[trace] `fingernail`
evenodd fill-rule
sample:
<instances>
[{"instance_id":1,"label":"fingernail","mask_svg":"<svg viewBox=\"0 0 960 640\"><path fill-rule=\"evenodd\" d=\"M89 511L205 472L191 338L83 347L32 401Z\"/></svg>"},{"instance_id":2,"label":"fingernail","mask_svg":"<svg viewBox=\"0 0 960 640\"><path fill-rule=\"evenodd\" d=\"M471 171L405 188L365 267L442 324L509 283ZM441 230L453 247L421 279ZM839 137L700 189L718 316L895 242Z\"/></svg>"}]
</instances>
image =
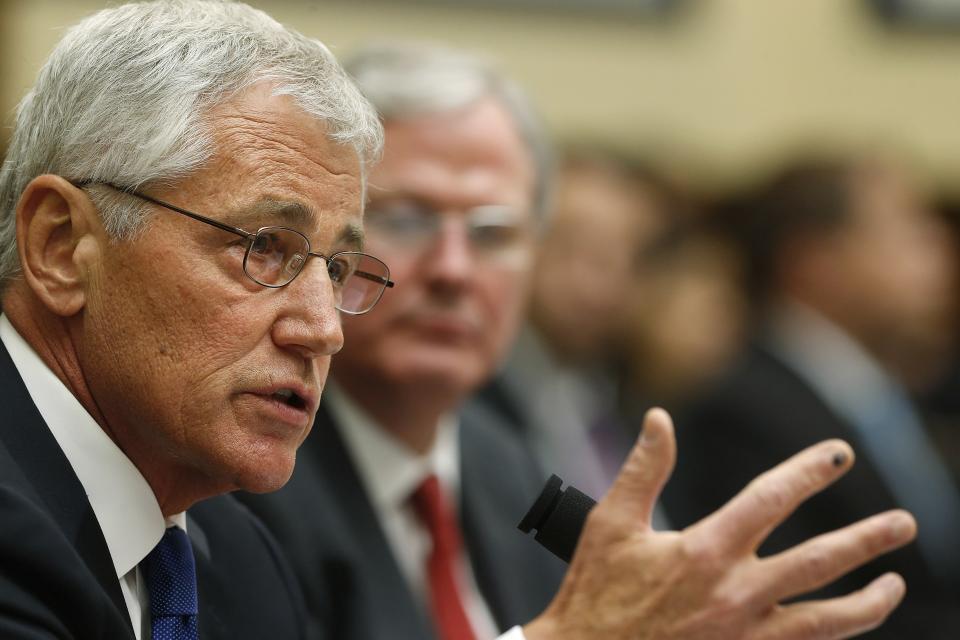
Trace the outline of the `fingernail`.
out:
<instances>
[{"instance_id":1,"label":"fingernail","mask_svg":"<svg viewBox=\"0 0 960 640\"><path fill-rule=\"evenodd\" d=\"M643 430L640 435L640 442L645 445L654 445L660 443L660 436L663 435L663 429L659 426L650 427L657 420L662 421L670 419L664 410L658 407L651 407L643 417Z\"/></svg>"},{"instance_id":2,"label":"fingernail","mask_svg":"<svg viewBox=\"0 0 960 640\"><path fill-rule=\"evenodd\" d=\"M655 429L653 430L647 428L643 428L641 435L641 444L646 445L651 445L657 443L658 436Z\"/></svg>"},{"instance_id":3,"label":"fingernail","mask_svg":"<svg viewBox=\"0 0 960 640\"><path fill-rule=\"evenodd\" d=\"M912 534L915 528L913 517L901 513L894 516L889 526L892 535L897 539L902 539Z\"/></svg>"},{"instance_id":4,"label":"fingernail","mask_svg":"<svg viewBox=\"0 0 960 640\"><path fill-rule=\"evenodd\" d=\"M882 589L891 600L895 601L900 599L904 593L904 585L903 580L894 574L888 574L881 577L877 582L878 587Z\"/></svg>"}]
</instances>

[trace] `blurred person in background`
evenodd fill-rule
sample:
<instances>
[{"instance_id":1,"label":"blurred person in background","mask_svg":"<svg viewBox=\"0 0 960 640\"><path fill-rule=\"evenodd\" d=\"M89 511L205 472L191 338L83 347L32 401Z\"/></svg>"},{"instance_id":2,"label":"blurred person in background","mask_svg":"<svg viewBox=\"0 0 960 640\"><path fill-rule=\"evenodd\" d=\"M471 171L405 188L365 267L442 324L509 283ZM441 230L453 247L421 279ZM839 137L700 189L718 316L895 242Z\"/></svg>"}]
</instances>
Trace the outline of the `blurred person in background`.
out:
<instances>
[{"instance_id":1,"label":"blurred person in background","mask_svg":"<svg viewBox=\"0 0 960 640\"><path fill-rule=\"evenodd\" d=\"M628 297L629 305L623 320L623 352L627 361L622 399L627 415L640 416L651 406L661 406L681 414L687 400L700 391L727 367L742 345L745 331L746 301L741 285L741 259L729 241L713 233L678 227L642 253L637 277Z\"/></svg>"},{"instance_id":2,"label":"blurred person in background","mask_svg":"<svg viewBox=\"0 0 960 640\"><path fill-rule=\"evenodd\" d=\"M772 535L763 551L772 553L876 510L898 506L914 511L919 521L918 544L889 555L867 571L896 570L909 578L911 593L887 626L870 636L880 638L920 637L934 639L955 637L960 606L960 494L897 373L913 345L927 343L948 328L956 264L949 235L905 170L894 164L869 159L848 162L812 161L787 168L750 198L746 231L751 283L758 296L758 318L749 347L712 388L697 399L677 428L681 452L675 479L662 499L670 520L681 526L715 509L727 495L784 454L827 437L845 438L856 445L860 458L848 481L810 501ZM835 586L840 590L866 577L861 571Z\"/></svg>"},{"instance_id":3,"label":"blurred person in background","mask_svg":"<svg viewBox=\"0 0 960 640\"><path fill-rule=\"evenodd\" d=\"M383 250L399 286L381 300L382 313L370 318L344 318L345 347L336 358L312 435L304 445L293 479L282 492L250 502L277 533L296 562L310 602L338 639L493 637L498 631L531 619L548 605L565 570L561 562L519 534L515 527L539 492L543 479L516 435L501 429L488 417L460 409L464 401L492 373L515 334L525 300L550 172L547 144L521 94L485 62L455 51L414 45L382 45L360 51L345 64L385 121L385 154L371 174L366 220L367 247ZM431 547L452 552L455 584L443 583Z\"/></svg>"},{"instance_id":4,"label":"blurred person in background","mask_svg":"<svg viewBox=\"0 0 960 640\"><path fill-rule=\"evenodd\" d=\"M569 150L560 166L554 203L533 273L528 320L503 367L482 392L477 403L522 434L535 451L542 467L590 494L602 495L612 482L640 425L627 424L620 410L621 333L634 289L638 255L672 226L675 212L664 183L650 171L642 173L623 159L598 149Z\"/></svg>"}]
</instances>

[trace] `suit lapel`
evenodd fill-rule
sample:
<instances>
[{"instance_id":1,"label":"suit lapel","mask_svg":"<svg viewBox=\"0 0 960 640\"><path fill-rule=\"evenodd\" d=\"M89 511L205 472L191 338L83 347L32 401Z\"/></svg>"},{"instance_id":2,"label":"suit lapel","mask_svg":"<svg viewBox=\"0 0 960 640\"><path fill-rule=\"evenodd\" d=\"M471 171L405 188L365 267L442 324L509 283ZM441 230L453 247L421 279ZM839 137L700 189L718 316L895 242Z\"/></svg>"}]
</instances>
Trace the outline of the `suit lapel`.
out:
<instances>
[{"instance_id":1,"label":"suit lapel","mask_svg":"<svg viewBox=\"0 0 960 640\"><path fill-rule=\"evenodd\" d=\"M461 524L473 571L482 595L495 619L499 628L504 628L509 622L522 616L522 612L517 611L516 602L524 595L511 592L511 577L523 563L518 564L513 552L517 545L504 537L515 535L516 523L505 522L503 506L489 490L489 462L483 454L483 447L477 448L468 416L461 416L460 442L461 472Z\"/></svg>"},{"instance_id":2,"label":"suit lapel","mask_svg":"<svg viewBox=\"0 0 960 640\"><path fill-rule=\"evenodd\" d=\"M461 520L470 558L479 588L500 630L526 622L541 612L552 599L566 569L565 565L518 531L517 525L542 487L541 476L529 454L515 436L491 423L489 414L466 407L461 413L459 442L461 465Z\"/></svg>"},{"instance_id":3,"label":"suit lapel","mask_svg":"<svg viewBox=\"0 0 960 640\"><path fill-rule=\"evenodd\" d=\"M231 633L230 620L224 619L218 607L212 606L208 599L209 593L226 588L215 569L207 536L200 525L188 511L187 516L187 530L193 550L195 559L199 602L199 614L198 619L200 636L206 640L226 640L232 637Z\"/></svg>"},{"instance_id":4,"label":"suit lapel","mask_svg":"<svg viewBox=\"0 0 960 640\"><path fill-rule=\"evenodd\" d=\"M0 437L18 464L23 476L48 508L50 513L116 607L123 613L122 617L130 623L117 575L103 535L83 488L59 446L33 402L4 345L0 341L0 395L3 399L7 415Z\"/></svg>"}]
</instances>

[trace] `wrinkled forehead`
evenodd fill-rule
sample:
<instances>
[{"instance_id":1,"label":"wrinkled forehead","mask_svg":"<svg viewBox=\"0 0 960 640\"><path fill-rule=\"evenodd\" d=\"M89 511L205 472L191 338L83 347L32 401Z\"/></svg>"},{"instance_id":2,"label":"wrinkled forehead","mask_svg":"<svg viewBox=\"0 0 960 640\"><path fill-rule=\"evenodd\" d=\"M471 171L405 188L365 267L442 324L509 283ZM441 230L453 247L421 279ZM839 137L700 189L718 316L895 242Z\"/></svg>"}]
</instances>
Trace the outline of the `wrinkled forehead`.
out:
<instances>
[{"instance_id":1,"label":"wrinkled forehead","mask_svg":"<svg viewBox=\"0 0 960 640\"><path fill-rule=\"evenodd\" d=\"M262 81L211 109L207 115L216 153L222 156L247 159L251 169L255 169L258 163L269 165L280 163L307 176L312 172L337 176L343 175L358 180L361 175L360 158L352 146L338 142L330 136L328 124L325 120L305 110L290 95L276 95L274 85Z\"/></svg>"},{"instance_id":2,"label":"wrinkled forehead","mask_svg":"<svg viewBox=\"0 0 960 640\"><path fill-rule=\"evenodd\" d=\"M273 95L270 85L260 84L211 109L208 115L213 154L206 164L183 182L199 200L216 207L231 219L223 221L243 227L282 223L307 233L317 233L330 224L359 226L363 204L363 179L360 159L354 147L331 140L326 122L302 109L290 96Z\"/></svg>"}]
</instances>

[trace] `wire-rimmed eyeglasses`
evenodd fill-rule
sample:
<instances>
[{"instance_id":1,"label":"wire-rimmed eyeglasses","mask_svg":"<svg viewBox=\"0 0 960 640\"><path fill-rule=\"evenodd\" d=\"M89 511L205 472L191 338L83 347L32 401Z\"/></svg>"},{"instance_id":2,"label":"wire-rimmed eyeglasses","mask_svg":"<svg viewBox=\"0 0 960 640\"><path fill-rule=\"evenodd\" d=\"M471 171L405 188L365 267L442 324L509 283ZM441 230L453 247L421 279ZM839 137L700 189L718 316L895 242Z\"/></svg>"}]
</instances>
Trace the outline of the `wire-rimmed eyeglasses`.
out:
<instances>
[{"instance_id":1,"label":"wire-rimmed eyeglasses","mask_svg":"<svg viewBox=\"0 0 960 640\"><path fill-rule=\"evenodd\" d=\"M328 256L311 250L309 239L303 234L291 228L280 226L263 227L252 233L157 199L132 189L127 189L111 183L88 181L70 181L79 188L99 184L247 239L247 245L243 261L244 274L256 283L269 288L279 288L287 285L301 273L309 258L316 257L325 261L335 297L335 307L341 312L352 315L363 314L372 309L379 300L386 288L395 286L390 279L388 266L376 257L357 251L339 251Z\"/></svg>"},{"instance_id":2,"label":"wire-rimmed eyeglasses","mask_svg":"<svg viewBox=\"0 0 960 640\"><path fill-rule=\"evenodd\" d=\"M392 197L382 194L367 204L365 216L365 226L371 238L375 237L389 245L391 254L423 255L434 247L438 236L447 224L462 223L468 245L476 259L482 262L508 267L525 264L532 253L536 230L536 221L533 215L510 205L488 204L455 210L457 215L449 215L428 203L412 198Z\"/></svg>"}]
</instances>

